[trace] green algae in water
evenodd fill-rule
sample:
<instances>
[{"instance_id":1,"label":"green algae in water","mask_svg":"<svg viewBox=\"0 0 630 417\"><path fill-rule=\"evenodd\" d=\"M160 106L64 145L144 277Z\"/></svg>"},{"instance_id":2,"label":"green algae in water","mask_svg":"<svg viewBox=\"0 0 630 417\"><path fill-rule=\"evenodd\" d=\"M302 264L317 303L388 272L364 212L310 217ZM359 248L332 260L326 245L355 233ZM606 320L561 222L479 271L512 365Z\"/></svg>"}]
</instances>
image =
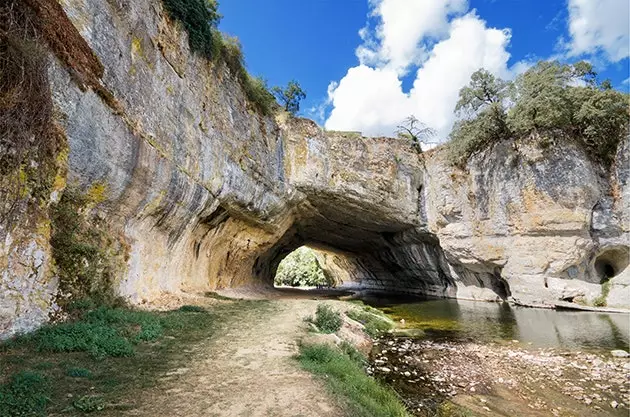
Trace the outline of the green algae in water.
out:
<instances>
[{"instance_id":1,"label":"green algae in water","mask_svg":"<svg viewBox=\"0 0 630 417\"><path fill-rule=\"evenodd\" d=\"M602 350L619 349L629 350L630 316L626 314L613 314L573 311L561 311L516 307L511 306L507 303L478 302L449 299L429 300L410 302L406 300L389 300L381 298L368 298L366 302L380 309L394 319L402 329L420 329L425 333L427 338L439 340L471 340L482 343L495 342L501 343L516 340L534 347L556 347L574 349Z\"/></svg>"}]
</instances>

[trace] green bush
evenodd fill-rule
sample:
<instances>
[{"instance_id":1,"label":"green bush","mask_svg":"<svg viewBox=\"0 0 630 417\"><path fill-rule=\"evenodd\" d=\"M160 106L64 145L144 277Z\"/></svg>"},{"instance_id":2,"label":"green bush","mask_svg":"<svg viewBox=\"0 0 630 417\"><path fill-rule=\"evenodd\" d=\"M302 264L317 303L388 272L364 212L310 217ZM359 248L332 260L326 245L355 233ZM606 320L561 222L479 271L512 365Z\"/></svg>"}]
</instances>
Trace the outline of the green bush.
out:
<instances>
[{"instance_id":1,"label":"green bush","mask_svg":"<svg viewBox=\"0 0 630 417\"><path fill-rule=\"evenodd\" d=\"M277 103L274 97L268 88L266 81L259 77L252 77L250 74L246 74L241 80L241 85L249 101L264 115L271 115L277 106Z\"/></svg>"},{"instance_id":2,"label":"green bush","mask_svg":"<svg viewBox=\"0 0 630 417\"><path fill-rule=\"evenodd\" d=\"M329 286L332 284L321 267L312 249L305 247L300 247L284 258L278 267L274 281L275 285L287 285L296 287L301 286Z\"/></svg>"},{"instance_id":3,"label":"green bush","mask_svg":"<svg viewBox=\"0 0 630 417\"><path fill-rule=\"evenodd\" d=\"M341 328L342 324L342 319L340 313L329 306L325 304L319 304L317 308L315 316L314 323L321 332L326 333L333 333L337 331Z\"/></svg>"},{"instance_id":4,"label":"green bush","mask_svg":"<svg viewBox=\"0 0 630 417\"><path fill-rule=\"evenodd\" d=\"M490 104L486 109L479 112L477 116L473 119L460 121L456 123L450 136L450 140L448 150L449 161L455 165L463 166L472 155L482 150L486 149L493 144L510 137L511 134L506 124L506 116L502 105L498 103Z\"/></svg>"},{"instance_id":5,"label":"green bush","mask_svg":"<svg viewBox=\"0 0 630 417\"><path fill-rule=\"evenodd\" d=\"M620 140L628 134L630 95L610 89L610 83L606 81L598 84L596 75L589 63L581 62L570 65L552 61L542 61L520 75L511 83L496 79L483 69L472 75L470 85L462 89L456 111L461 115L466 112L468 117L456 123L450 136L449 149L449 159L453 164L464 165L470 156L477 152L487 149L495 143L513 137L525 137L533 133L539 134L543 139L540 144L548 147L552 143L544 140L547 136L562 136L576 141L598 160L608 167L613 160ZM507 112L504 108L506 101L512 104ZM508 101L507 94L508 90L511 96Z\"/></svg>"},{"instance_id":6,"label":"green bush","mask_svg":"<svg viewBox=\"0 0 630 417\"><path fill-rule=\"evenodd\" d=\"M66 375L76 378L91 378L92 374L91 373L88 369L79 367L71 367L66 370Z\"/></svg>"},{"instance_id":7,"label":"green bush","mask_svg":"<svg viewBox=\"0 0 630 417\"><path fill-rule=\"evenodd\" d=\"M72 405L76 409L85 413L89 413L103 410L105 407L105 402L103 397L99 395L85 395L74 401Z\"/></svg>"},{"instance_id":8,"label":"green bush","mask_svg":"<svg viewBox=\"0 0 630 417\"><path fill-rule=\"evenodd\" d=\"M376 337L382 333L389 331L394 327L392 320L385 316L379 310L373 311L372 307L365 307L362 309L353 309L346 312L346 315L352 319L363 324L365 328L365 332L372 337Z\"/></svg>"},{"instance_id":9,"label":"green bush","mask_svg":"<svg viewBox=\"0 0 630 417\"><path fill-rule=\"evenodd\" d=\"M358 364L362 366L367 364L367 360L365 356L359 351L358 351L356 347L344 339L339 345L340 350L345 354L352 360Z\"/></svg>"},{"instance_id":10,"label":"green bush","mask_svg":"<svg viewBox=\"0 0 630 417\"><path fill-rule=\"evenodd\" d=\"M0 416L6 417L31 416L46 416L46 407L49 401L49 385L45 378L38 373L26 372L21 372L9 378L9 381L0 387Z\"/></svg>"},{"instance_id":11,"label":"green bush","mask_svg":"<svg viewBox=\"0 0 630 417\"><path fill-rule=\"evenodd\" d=\"M164 7L171 18L181 23L189 35L189 43L192 50L200 53L210 58L216 56L219 50L220 40L220 33L213 30L219 22L221 17L218 13L216 0L163 0Z\"/></svg>"},{"instance_id":12,"label":"green bush","mask_svg":"<svg viewBox=\"0 0 630 417\"><path fill-rule=\"evenodd\" d=\"M165 9L173 19L180 22L188 33L190 46L192 50L211 60L224 62L233 76L237 79L250 103L264 115L270 115L278 105L273 95L267 87L266 83L263 79L250 76L246 69L241 46L238 38L225 35L220 32L217 27L221 17L218 12L216 0L163 0Z\"/></svg>"},{"instance_id":13,"label":"green bush","mask_svg":"<svg viewBox=\"0 0 630 417\"><path fill-rule=\"evenodd\" d=\"M324 345L308 345L301 347L298 359L304 369L324 377L330 391L344 401L350 409L349 415L360 417L405 417L409 415L404 406L399 400L394 391L381 385L377 381L366 374L361 363L340 351L332 347Z\"/></svg>"}]
</instances>

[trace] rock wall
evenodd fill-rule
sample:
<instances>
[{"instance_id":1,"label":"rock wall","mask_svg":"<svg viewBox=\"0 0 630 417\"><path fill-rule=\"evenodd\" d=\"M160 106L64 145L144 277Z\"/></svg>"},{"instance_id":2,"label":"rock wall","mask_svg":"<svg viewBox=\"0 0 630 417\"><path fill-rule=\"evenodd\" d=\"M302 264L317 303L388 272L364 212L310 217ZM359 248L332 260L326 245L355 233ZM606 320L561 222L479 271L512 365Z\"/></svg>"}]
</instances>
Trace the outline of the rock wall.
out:
<instances>
[{"instance_id":1,"label":"rock wall","mask_svg":"<svg viewBox=\"0 0 630 417\"><path fill-rule=\"evenodd\" d=\"M249 105L238 83L225 67L191 54L185 32L166 17L160 1L152 0L28 0L43 21L54 16L62 36L68 44L61 54L49 33L49 76L56 122L67 139L67 190L95 197L79 214L99 221L117 243L112 286L121 295L137 305L154 299L164 292L201 291L240 286L271 285L279 261L292 250L305 244L328 251L326 264L339 281L354 281L359 288L489 300L512 298L530 303L543 303L564 298L592 301L601 293L601 275L613 274L608 304L628 304L628 277L628 142L624 143L611 177L570 141L542 151L534 139L505 142L472 159L466 171L448 165L443 148L419 156L408 144L392 138L364 138L352 132L326 132L312 122L280 114L275 118L263 117ZM0 333L4 336L34 328L56 309L55 261L50 255L50 235L44 228L22 227L21 249L16 252L13 235L1 232ZM15 265L36 265L39 272ZM53 207L61 188L49 200Z\"/></svg>"}]
</instances>

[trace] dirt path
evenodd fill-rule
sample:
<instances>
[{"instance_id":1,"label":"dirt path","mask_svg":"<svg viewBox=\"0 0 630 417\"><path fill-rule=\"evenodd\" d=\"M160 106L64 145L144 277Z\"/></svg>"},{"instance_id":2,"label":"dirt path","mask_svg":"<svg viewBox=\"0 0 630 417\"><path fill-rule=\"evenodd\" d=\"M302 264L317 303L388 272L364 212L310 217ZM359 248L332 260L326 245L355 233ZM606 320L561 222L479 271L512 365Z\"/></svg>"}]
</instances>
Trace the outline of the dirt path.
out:
<instances>
[{"instance_id":1,"label":"dirt path","mask_svg":"<svg viewBox=\"0 0 630 417\"><path fill-rule=\"evenodd\" d=\"M220 327L212 338L183 352L189 359L184 367L174 369L163 376L157 386L136 394L142 397L139 406L122 414L129 416L308 416L343 416L343 411L327 393L322 383L300 368L298 363L291 357L297 352L296 338L304 327L303 318L315 311L317 300L271 300L260 307L239 310L221 322Z\"/></svg>"}]
</instances>

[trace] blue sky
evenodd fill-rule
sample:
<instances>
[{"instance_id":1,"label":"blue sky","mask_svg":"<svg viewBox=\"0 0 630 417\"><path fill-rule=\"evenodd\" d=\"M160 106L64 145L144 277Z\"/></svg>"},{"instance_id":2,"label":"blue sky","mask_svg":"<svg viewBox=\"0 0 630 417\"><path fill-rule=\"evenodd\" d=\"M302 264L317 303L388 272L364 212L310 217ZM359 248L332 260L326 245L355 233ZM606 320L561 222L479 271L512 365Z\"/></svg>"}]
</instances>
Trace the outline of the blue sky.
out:
<instances>
[{"instance_id":1,"label":"blue sky","mask_svg":"<svg viewBox=\"0 0 630 417\"><path fill-rule=\"evenodd\" d=\"M445 136L455 120L450 111L457 92L476 66L488 67L496 75L511 78L539 59L555 58L569 62L585 58L593 63L601 78L610 78L617 89L628 91L629 64L628 55L628 0L302 0L234 0L221 2L219 8L224 17L220 25L222 31L240 37L249 71L267 79L270 85L282 85L292 79L298 80L308 94L300 112L328 128L363 131L368 134L390 134L398 119L414 114Z\"/></svg>"}]
</instances>

